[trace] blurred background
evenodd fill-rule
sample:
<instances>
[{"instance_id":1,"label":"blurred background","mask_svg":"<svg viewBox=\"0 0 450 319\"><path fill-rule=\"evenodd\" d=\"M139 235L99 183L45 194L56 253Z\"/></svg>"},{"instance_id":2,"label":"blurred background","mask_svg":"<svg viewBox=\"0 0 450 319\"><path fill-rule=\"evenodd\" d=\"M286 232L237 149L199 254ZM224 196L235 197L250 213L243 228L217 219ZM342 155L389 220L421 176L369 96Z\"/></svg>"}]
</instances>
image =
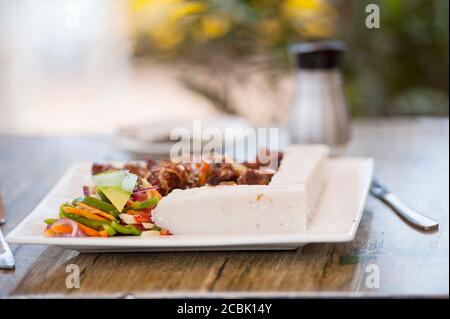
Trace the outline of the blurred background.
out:
<instances>
[{"instance_id":1,"label":"blurred background","mask_svg":"<svg viewBox=\"0 0 450 319\"><path fill-rule=\"evenodd\" d=\"M253 125L280 125L288 120L295 87L295 66L287 51L290 44L308 40L327 39L341 39L348 45L343 63L344 91L353 117L408 116L448 116L448 72L449 2L445 0L384 0L380 1L342 0L201 0L68 0L14 1L0 0L0 133L15 134L91 134L111 132L120 127L144 124L149 121L205 118L222 113L238 115ZM379 29L369 29L365 27L366 7L370 3L379 4L381 20Z\"/></svg>"}]
</instances>

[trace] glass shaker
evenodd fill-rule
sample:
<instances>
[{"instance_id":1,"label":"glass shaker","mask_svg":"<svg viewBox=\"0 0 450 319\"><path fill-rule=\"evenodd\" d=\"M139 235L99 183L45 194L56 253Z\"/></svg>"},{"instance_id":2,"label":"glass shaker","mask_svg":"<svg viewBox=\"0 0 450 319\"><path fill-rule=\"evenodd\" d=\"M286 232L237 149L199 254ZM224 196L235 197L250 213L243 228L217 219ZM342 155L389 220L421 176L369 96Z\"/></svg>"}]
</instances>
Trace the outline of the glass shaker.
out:
<instances>
[{"instance_id":1,"label":"glass shaker","mask_svg":"<svg viewBox=\"0 0 450 319\"><path fill-rule=\"evenodd\" d=\"M339 68L341 55L344 49L344 44L339 41L319 41L296 44L290 47L290 52L295 56L297 64L295 97L289 121L288 127L291 143L297 144L310 143L322 143L331 146L333 154L341 154L349 140L349 114L343 93L341 73Z\"/></svg>"}]
</instances>

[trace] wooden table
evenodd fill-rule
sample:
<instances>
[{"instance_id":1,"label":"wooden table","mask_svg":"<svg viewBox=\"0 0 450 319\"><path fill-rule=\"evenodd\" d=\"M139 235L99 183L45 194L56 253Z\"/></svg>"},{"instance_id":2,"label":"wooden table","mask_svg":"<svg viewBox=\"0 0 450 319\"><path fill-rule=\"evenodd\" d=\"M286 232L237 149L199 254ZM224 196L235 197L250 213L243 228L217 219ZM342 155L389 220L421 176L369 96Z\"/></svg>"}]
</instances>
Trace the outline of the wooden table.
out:
<instances>
[{"instance_id":1,"label":"wooden table","mask_svg":"<svg viewBox=\"0 0 450 319\"><path fill-rule=\"evenodd\" d=\"M376 162L376 172L405 202L440 221L440 232L429 234L417 232L402 222L396 215L377 200L369 197L356 239L350 243L332 244L310 244L296 251L140 253L118 254L82 254L53 247L12 245L12 249L16 257L17 267L14 271L0 270L0 297L17 296L128 296L145 297L160 296L239 295L344 296L449 296L449 140L448 119L394 119L388 120L357 121L354 126L354 137L348 152L353 155L373 156ZM73 162L81 160L108 160L125 159L126 155L114 151L104 138L94 137L73 138L65 137L22 137L0 136L0 181L9 222L1 228L6 234L21 221L45 195L63 173ZM65 288L67 264L78 264L81 270L81 286L78 290ZM365 284L372 267L379 269L380 287L375 289Z\"/></svg>"}]
</instances>

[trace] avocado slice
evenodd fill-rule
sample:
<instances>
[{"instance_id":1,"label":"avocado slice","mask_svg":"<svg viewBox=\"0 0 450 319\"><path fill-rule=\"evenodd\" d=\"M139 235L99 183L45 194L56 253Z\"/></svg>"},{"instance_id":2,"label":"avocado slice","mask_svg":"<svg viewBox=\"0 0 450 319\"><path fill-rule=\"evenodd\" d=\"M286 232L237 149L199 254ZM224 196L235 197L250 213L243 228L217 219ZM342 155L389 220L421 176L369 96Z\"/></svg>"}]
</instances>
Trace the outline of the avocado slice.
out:
<instances>
[{"instance_id":1,"label":"avocado slice","mask_svg":"<svg viewBox=\"0 0 450 319\"><path fill-rule=\"evenodd\" d=\"M93 179L101 193L104 195L119 212L123 210L133 191L137 181L138 176L122 169L121 171L109 171L95 175Z\"/></svg>"},{"instance_id":2,"label":"avocado slice","mask_svg":"<svg viewBox=\"0 0 450 319\"><path fill-rule=\"evenodd\" d=\"M126 191L121 188L121 186L101 186L99 187L102 192L108 199L111 203L118 211L122 211L131 195L131 192Z\"/></svg>"}]
</instances>

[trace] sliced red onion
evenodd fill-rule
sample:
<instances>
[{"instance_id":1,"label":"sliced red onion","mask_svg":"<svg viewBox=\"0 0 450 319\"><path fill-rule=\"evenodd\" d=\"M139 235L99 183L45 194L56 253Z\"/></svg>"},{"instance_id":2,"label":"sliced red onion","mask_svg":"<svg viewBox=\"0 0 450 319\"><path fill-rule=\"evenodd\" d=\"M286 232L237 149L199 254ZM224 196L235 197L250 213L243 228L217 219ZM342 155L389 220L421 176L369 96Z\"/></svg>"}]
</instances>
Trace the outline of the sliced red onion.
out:
<instances>
[{"instance_id":1,"label":"sliced red onion","mask_svg":"<svg viewBox=\"0 0 450 319\"><path fill-rule=\"evenodd\" d=\"M136 192L131 195L131 199L134 201L144 201L148 199L148 195L144 192Z\"/></svg>"},{"instance_id":2,"label":"sliced red onion","mask_svg":"<svg viewBox=\"0 0 450 319\"><path fill-rule=\"evenodd\" d=\"M160 188L157 186L151 186L153 187L148 187L134 190L133 193L138 193L143 192L149 190L156 190Z\"/></svg>"},{"instance_id":3,"label":"sliced red onion","mask_svg":"<svg viewBox=\"0 0 450 319\"><path fill-rule=\"evenodd\" d=\"M85 185L83 187L83 192L84 196L89 196L90 194L89 186Z\"/></svg>"},{"instance_id":4,"label":"sliced red onion","mask_svg":"<svg viewBox=\"0 0 450 319\"><path fill-rule=\"evenodd\" d=\"M67 224L71 225L72 229L72 233L70 234L63 234L63 237L81 237L80 234L80 232L84 234L79 228L78 224L74 221L70 219L66 218L62 218L64 219L60 219L53 224L51 225L63 225Z\"/></svg>"},{"instance_id":5,"label":"sliced red onion","mask_svg":"<svg viewBox=\"0 0 450 319\"><path fill-rule=\"evenodd\" d=\"M79 229L78 228L76 235L74 236L69 235L71 234L63 234L62 237L65 238L74 238L85 237L87 236L84 232Z\"/></svg>"}]
</instances>

